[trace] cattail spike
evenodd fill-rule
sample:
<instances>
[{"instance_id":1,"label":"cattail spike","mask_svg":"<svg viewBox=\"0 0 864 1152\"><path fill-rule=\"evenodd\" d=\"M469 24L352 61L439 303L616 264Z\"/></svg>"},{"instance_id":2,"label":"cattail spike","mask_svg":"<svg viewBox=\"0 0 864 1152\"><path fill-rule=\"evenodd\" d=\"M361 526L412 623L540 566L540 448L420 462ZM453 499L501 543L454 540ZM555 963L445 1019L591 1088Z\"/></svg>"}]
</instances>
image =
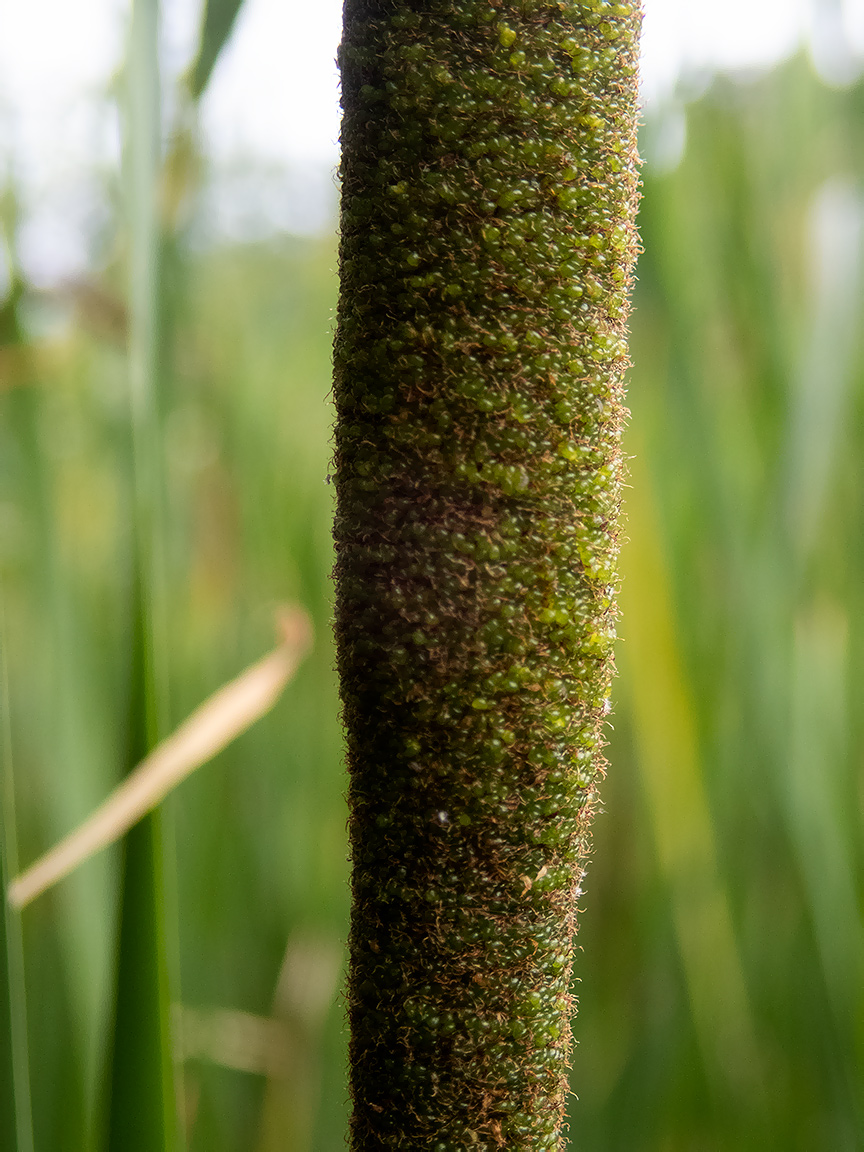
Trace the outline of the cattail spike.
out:
<instances>
[{"instance_id":1,"label":"cattail spike","mask_svg":"<svg viewBox=\"0 0 864 1152\"><path fill-rule=\"evenodd\" d=\"M627 297L635 251L638 2L347 0L341 57L343 104L341 296L336 344L337 632L350 776L353 901L350 974L352 1149L549 1149L562 1147L572 1000L570 982L578 889L596 793L612 669Z\"/></svg>"}]
</instances>

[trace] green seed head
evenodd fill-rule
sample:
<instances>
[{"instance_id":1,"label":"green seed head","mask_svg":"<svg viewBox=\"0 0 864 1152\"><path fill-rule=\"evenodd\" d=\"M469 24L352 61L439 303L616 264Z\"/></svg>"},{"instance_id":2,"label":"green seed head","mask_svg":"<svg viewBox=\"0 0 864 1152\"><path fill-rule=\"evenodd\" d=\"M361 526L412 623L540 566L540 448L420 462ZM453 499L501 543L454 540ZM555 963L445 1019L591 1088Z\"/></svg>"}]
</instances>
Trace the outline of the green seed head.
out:
<instances>
[{"instance_id":1,"label":"green seed head","mask_svg":"<svg viewBox=\"0 0 864 1152\"><path fill-rule=\"evenodd\" d=\"M611 676L627 294L634 255L637 3L440 0L420 6L385 0L347 0L341 60L343 93L341 296L335 354L337 512L337 636L348 747L354 876L350 987L354 1148L533 1149L560 1147L568 1059L572 941Z\"/></svg>"}]
</instances>

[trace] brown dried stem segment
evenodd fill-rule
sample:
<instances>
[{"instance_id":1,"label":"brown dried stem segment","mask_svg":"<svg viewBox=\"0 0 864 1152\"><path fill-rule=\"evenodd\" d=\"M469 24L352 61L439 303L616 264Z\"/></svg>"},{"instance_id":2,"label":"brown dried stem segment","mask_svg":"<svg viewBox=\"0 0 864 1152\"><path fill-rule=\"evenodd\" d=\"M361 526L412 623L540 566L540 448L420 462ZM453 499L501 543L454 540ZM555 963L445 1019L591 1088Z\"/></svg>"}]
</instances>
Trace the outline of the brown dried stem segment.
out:
<instances>
[{"instance_id":1,"label":"brown dried stem segment","mask_svg":"<svg viewBox=\"0 0 864 1152\"><path fill-rule=\"evenodd\" d=\"M349 758L353 879L350 977L352 1144L353 1149L549 1149L562 1147L570 1031L573 936L608 703L614 629L627 298L635 250L638 1L346 0L343 46L342 287L336 344L337 634Z\"/></svg>"}]
</instances>

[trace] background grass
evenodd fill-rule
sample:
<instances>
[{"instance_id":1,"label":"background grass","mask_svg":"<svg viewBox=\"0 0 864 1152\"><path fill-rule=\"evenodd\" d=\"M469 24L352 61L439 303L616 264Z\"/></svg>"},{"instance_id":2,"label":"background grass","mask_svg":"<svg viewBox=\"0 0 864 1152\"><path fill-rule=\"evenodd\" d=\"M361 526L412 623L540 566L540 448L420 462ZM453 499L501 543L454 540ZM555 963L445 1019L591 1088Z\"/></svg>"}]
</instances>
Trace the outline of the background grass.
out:
<instances>
[{"instance_id":1,"label":"background grass","mask_svg":"<svg viewBox=\"0 0 864 1152\"><path fill-rule=\"evenodd\" d=\"M571 1138L585 1152L782 1149L833 1152L863 1148L862 757L864 750L864 350L861 339L863 85L828 88L800 57L753 82L718 81L686 107L687 145L676 167L657 143L676 131L675 111L647 126L641 257L635 300L628 450L633 457L611 763L584 902ZM330 345L336 289L334 237L282 237L266 243L201 242L190 142L179 139L172 154L189 210L163 220L161 447L168 495L162 541L168 578L166 674L171 724L272 645L271 608L298 599L314 616L317 647L274 711L177 791L166 812L175 1011L175 1072L187 1147L202 1152L336 1152L345 1132L344 1026L338 991L347 913L345 814L337 699L330 642ZM125 222L118 216L115 235L87 285L51 299L15 281L0 314L0 552L10 693L5 777L14 769L19 857L25 864L81 819L120 777L125 757L133 554L125 346ZM22 928L35 1148L39 1152L97 1148L114 998L119 853L110 850L25 911ZM0 1148L16 1149L6 978L0 1048Z\"/></svg>"}]
</instances>

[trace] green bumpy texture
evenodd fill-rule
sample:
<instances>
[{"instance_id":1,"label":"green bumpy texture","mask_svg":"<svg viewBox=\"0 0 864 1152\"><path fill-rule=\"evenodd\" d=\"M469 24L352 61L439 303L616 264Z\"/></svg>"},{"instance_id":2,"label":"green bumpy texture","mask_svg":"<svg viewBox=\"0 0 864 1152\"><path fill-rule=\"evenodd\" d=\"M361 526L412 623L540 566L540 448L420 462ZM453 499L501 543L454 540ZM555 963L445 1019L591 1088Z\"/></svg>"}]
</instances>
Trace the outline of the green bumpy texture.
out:
<instances>
[{"instance_id":1,"label":"green bumpy texture","mask_svg":"<svg viewBox=\"0 0 864 1152\"><path fill-rule=\"evenodd\" d=\"M640 11L638 1L347 0L341 58L343 101L341 292L335 348L337 642L348 747L353 885L349 997L353 1148L424 1151L562 1148L569 1058L573 943L590 816L595 803L612 668L627 302L635 251L637 58Z\"/></svg>"}]
</instances>

